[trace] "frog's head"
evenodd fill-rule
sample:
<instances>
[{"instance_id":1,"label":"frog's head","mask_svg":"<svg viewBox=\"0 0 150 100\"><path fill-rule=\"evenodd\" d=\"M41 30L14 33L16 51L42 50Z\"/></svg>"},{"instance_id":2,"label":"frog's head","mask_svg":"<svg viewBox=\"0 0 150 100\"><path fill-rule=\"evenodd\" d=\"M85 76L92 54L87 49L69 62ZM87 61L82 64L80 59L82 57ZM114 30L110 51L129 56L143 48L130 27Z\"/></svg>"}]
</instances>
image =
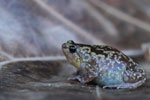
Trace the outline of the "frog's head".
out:
<instances>
[{"instance_id":1,"label":"frog's head","mask_svg":"<svg viewBox=\"0 0 150 100\"><path fill-rule=\"evenodd\" d=\"M79 44L76 43L71 40L69 40L69 42L68 40L66 44L65 42L62 46L62 49L64 54L69 62L73 65L78 69L82 69L80 68L84 66L80 65L86 63L90 62L91 58L90 54L91 56L91 47L89 45Z\"/></svg>"}]
</instances>

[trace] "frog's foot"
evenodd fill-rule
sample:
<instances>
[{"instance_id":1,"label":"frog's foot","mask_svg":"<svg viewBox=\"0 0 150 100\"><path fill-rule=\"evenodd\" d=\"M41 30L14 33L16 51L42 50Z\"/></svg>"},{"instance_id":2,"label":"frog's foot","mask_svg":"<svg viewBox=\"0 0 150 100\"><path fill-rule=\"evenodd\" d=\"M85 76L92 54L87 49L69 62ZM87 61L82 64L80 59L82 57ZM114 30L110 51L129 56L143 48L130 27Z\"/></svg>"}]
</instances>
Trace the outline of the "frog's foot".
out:
<instances>
[{"instance_id":1,"label":"frog's foot","mask_svg":"<svg viewBox=\"0 0 150 100\"><path fill-rule=\"evenodd\" d=\"M74 76L76 75L73 76L68 78L68 80L74 81L77 80L83 84L85 84L93 80L95 77L89 77L91 78L87 77L83 77L79 75Z\"/></svg>"},{"instance_id":2,"label":"frog's foot","mask_svg":"<svg viewBox=\"0 0 150 100\"><path fill-rule=\"evenodd\" d=\"M90 76L78 76L77 79L79 81L83 84L89 83L90 81L94 80L95 77L94 76L88 77Z\"/></svg>"},{"instance_id":3,"label":"frog's foot","mask_svg":"<svg viewBox=\"0 0 150 100\"><path fill-rule=\"evenodd\" d=\"M78 80L79 76L80 78L79 71L75 72L77 73L73 73L73 75L66 80L68 80L73 81Z\"/></svg>"},{"instance_id":4,"label":"frog's foot","mask_svg":"<svg viewBox=\"0 0 150 100\"><path fill-rule=\"evenodd\" d=\"M103 86L104 89L109 88L122 89L128 89L126 88L131 89L133 89L138 87L142 85L145 81L146 80L141 80L141 81L134 83L125 83L118 85L111 85Z\"/></svg>"},{"instance_id":5,"label":"frog's foot","mask_svg":"<svg viewBox=\"0 0 150 100\"><path fill-rule=\"evenodd\" d=\"M73 81L78 80L79 75L74 76L76 75L74 75L70 77L66 80Z\"/></svg>"}]
</instances>

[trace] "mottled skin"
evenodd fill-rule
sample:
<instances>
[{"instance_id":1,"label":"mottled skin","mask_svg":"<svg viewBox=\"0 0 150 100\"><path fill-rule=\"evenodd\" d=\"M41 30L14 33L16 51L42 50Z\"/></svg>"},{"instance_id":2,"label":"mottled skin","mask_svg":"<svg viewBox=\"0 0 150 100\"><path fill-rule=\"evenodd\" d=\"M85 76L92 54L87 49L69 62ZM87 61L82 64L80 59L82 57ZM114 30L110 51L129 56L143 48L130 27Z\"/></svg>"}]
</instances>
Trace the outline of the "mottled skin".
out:
<instances>
[{"instance_id":1,"label":"mottled skin","mask_svg":"<svg viewBox=\"0 0 150 100\"><path fill-rule=\"evenodd\" d=\"M92 81L101 86L104 88L135 88L142 85L145 82L146 78L145 73L143 69L140 65L136 63L129 57L124 54L118 50L114 48L107 46L97 45L77 44L70 40L71 41L68 41L62 45L62 49L68 61L77 68L78 72L77 73L75 77L74 75L74 79L76 79L82 83L84 84L89 82Z\"/></svg>"}]
</instances>

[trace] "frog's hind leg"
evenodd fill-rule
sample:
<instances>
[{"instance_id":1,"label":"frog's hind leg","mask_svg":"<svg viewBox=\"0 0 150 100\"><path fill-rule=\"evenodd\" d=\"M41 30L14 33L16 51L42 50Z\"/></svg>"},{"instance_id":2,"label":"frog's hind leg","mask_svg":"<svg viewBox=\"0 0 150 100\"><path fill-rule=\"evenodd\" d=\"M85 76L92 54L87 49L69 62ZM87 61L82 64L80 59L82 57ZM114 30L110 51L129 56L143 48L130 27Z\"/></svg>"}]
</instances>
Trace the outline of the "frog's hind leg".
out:
<instances>
[{"instance_id":1,"label":"frog's hind leg","mask_svg":"<svg viewBox=\"0 0 150 100\"><path fill-rule=\"evenodd\" d=\"M142 80L135 83L125 83L117 85L111 85L103 86L103 88L112 88L115 89L113 88L118 89L124 89L129 88L127 89L132 89L136 88L140 86L144 83L146 79L144 80Z\"/></svg>"}]
</instances>

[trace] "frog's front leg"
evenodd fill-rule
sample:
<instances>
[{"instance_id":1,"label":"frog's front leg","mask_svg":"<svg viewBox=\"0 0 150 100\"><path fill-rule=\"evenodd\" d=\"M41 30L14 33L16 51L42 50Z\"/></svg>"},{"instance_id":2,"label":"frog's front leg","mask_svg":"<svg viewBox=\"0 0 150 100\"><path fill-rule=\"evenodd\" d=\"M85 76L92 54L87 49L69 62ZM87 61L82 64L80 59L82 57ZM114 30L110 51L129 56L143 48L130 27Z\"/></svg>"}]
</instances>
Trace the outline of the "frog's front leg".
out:
<instances>
[{"instance_id":1,"label":"frog's front leg","mask_svg":"<svg viewBox=\"0 0 150 100\"><path fill-rule=\"evenodd\" d=\"M67 79L73 81L75 80L78 80L79 76L80 78L79 72L78 70L75 74L74 72L72 76Z\"/></svg>"},{"instance_id":2,"label":"frog's front leg","mask_svg":"<svg viewBox=\"0 0 150 100\"><path fill-rule=\"evenodd\" d=\"M78 71L75 75L74 73L73 77L69 78L69 80L77 80L83 84L85 84L93 80L96 76L92 73L86 73L81 70L82 71Z\"/></svg>"},{"instance_id":3,"label":"frog's front leg","mask_svg":"<svg viewBox=\"0 0 150 100\"><path fill-rule=\"evenodd\" d=\"M142 80L135 83L126 83L115 85L111 85L103 86L103 88L109 88L122 89L129 88L130 89L137 88L137 87L142 85L145 81L146 80Z\"/></svg>"}]
</instances>

